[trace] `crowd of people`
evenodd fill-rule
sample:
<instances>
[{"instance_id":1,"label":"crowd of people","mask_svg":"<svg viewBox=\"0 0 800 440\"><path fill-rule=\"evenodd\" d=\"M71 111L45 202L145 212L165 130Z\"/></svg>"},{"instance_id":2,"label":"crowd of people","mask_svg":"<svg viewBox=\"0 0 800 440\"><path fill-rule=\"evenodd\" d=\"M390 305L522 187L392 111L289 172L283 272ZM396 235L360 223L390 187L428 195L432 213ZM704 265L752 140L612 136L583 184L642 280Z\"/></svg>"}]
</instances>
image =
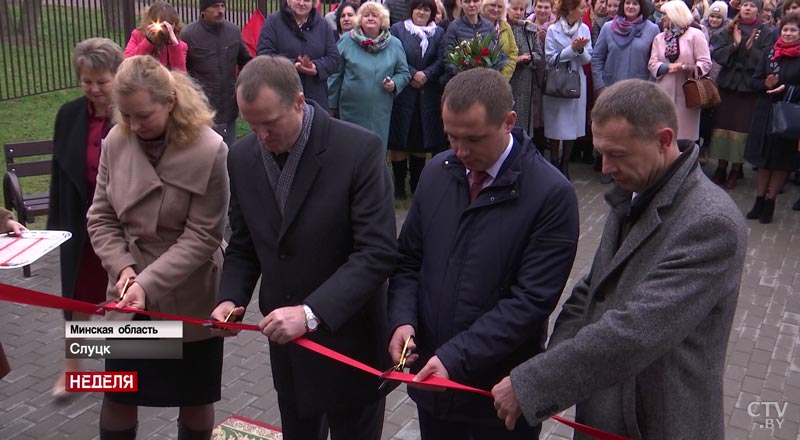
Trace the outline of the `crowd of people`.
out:
<instances>
[{"instance_id":1,"label":"crowd of people","mask_svg":"<svg viewBox=\"0 0 800 440\"><path fill-rule=\"evenodd\" d=\"M285 439L301 439L380 438L385 400L371 376L316 357L286 343L303 335L372 366L386 368L399 361L404 344L415 350L408 363L419 381L433 375L494 391L496 404L477 396L414 389L423 437L532 438L544 418L579 401L578 416L602 429L629 436L637 432L626 421L642 416L641 434L658 431L650 412L664 402L629 410L610 405L629 396L628 381L652 381L652 395L672 395L676 422L716 437L702 418L721 419L721 368L735 303L746 240L740 212L720 187L735 188L746 161L757 168L755 203L745 217L769 224L789 173L797 170L798 140L774 136L770 127L771 104L800 94L800 0L784 0L766 14L761 0L722 1L576 0L393 0L342 4L324 17L313 0L288 0L263 23L255 55L249 52L237 27L225 19L225 1L200 0L200 18L184 27L173 5L157 0L144 11L124 50L108 39L92 38L74 48L75 72L84 96L63 105L56 119L48 228L72 231L73 238L61 247L62 295L89 302L118 301L119 306L221 320L242 318L259 279L260 328L269 339L271 364ZM135 439L138 406L178 406L180 439L209 439L214 420L213 403L220 400L223 338L236 333L186 325L182 360L107 360L107 371L138 371L140 388L137 393L106 393L99 426L101 439ZM567 166L580 140L593 137L593 159L606 180L617 182L608 200L613 212L591 271L576 287L560 316L546 351L547 324L567 281L577 249L578 209ZM448 57L455 48L487 35L500 55L488 68L462 69ZM714 109L687 108L683 85L689 78L715 78L722 103ZM544 82L556 64L580 77L579 95L573 98L546 94ZM702 385L685 390L675 356L704 357L710 364L697 367ZM681 221L656 233L653 224L656 209L671 203ZM415 196L398 240L393 200L408 198L407 187ZM702 409L678 408L684 391L711 405ZM237 141L236 119L240 115L253 132ZM711 180L694 165L717 159ZM559 372L566 365L587 370L566 380ZM110 313L109 319L150 319L140 314ZM52 389L55 397L66 396L63 374ZM611 256L620 252L640 256L633 265ZM79 371L77 360L66 359L63 371ZM233 232L223 255L225 223ZM620 366L596 375L597 364ZM666 268L671 258L687 262Z\"/></svg>"}]
</instances>

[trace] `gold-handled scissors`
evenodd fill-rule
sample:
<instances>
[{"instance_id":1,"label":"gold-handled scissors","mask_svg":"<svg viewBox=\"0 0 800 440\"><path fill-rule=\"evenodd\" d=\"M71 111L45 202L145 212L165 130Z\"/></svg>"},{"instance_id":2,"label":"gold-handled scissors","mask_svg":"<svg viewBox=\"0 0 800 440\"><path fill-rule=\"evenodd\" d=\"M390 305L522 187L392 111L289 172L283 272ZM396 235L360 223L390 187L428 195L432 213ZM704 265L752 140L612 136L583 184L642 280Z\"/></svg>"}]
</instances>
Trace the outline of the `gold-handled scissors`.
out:
<instances>
[{"instance_id":1,"label":"gold-handled scissors","mask_svg":"<svg viewBox=\"0 0 800 440\"><path fill-rule=\"evenodd\" d=\"M383 373L380 377L381 382L378 388L379 391L383 389L388 382L388 376L394 371L402 372L406 366L406 361L410 353L409 347L409 343L413 337L413 335L409 335L405 340L403 348L398 363L387 370Z\"/></svg>"},{"instance_id":2,"label":"gold-handled scissors","mask_svg":"<svg viewBox=\"0 0 800 440\"><path fill-rule=\"evenodd\" d=\"M232 307L226 316L223 322L227 323L233 315L233 313L236 307Z\"/></svg>"},{"instance_id":3,"label":"gold-handled scissors","mask_svg":"<svg viewBox=\"0 0 800 440\"><path fill-rule=\"evenodd\" d=\"M135 279L135 277L128 277L126 279L121 292L120 297L115 302L119 302L123 300L127 292L127 291L132 285Z\"/></svg>"}]
</instances>

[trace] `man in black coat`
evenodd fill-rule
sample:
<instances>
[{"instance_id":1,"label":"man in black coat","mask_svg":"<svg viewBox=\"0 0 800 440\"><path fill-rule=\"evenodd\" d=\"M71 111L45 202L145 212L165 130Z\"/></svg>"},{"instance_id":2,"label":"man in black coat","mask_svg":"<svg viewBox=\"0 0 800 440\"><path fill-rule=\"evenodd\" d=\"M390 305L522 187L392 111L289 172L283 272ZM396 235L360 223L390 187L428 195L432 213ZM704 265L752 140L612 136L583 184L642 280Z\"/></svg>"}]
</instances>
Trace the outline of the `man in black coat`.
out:
<instances>
[{"instance_id":1,"label":"man in black coat","mask_svg":"<svg viewBox=\"0 0 800 440\"><path fill-rule=\"evenodd\" d=\"M399 239L400 265L390 280L389 305L391 339L388 351L396 363L405 339L414 334L417 358L411 367L418 381L436 375L486 390L527 358L543 351L549 317L566 283L575 255L578 236L577 198L570 183L540 155L528 136L520 129L513 129L517 116L512 110L512 92L507 80L498 72L490 69L473 69L456 75L446 86L443 97L443 122L453 150L435 156L423 171L419 186ZM408 392L418 405L422 439L537 439L540 427L520 423L510 433L496 417L490 398L456 391L439 393L411 388Z\"/></svg>"},{"instance_id":2,"label":"man in black coat","mask_svg":"<svg viewBox=\"0 0 800 440\"><path fill-rule=\"evenodd\" d=\"M333 119L316 103L304 99L300 78L292 62L282 57L258 56L243 69L237 81L237 99L243 117L254 131L231 147L228 159L231 187L230 220L232 234L226 253L218 304L211 317L223 321L232 308L235 316L242 316L260 276L259 307L265 317L258 324L270 341L270 361L279 405L284 439L326 439L329 424L333 439L381 439L385 399L378 393L378 379L289 343L301 335L376 368L387 367L386 282L396 260L396 229L391 184L380 137L364 129Z\"/></svg>"},{"instance_id":3,"label":"man in black coat","mask_svg":"<svg viewBox=\"0 0 800 440\"><path fill-rule=\"evenodd\" d=\"M201 18L185 27L181 33L181 38L188 46L186 65L188 73L201 85L212 107L217 113L215 117L216 129L229 147L236 139L236 119L238 115L234 89L236 67L240 69L252 58L242 39L240 30L236 25L225 19L225 0L200 0Z\"/></svg>"}]
</instances>

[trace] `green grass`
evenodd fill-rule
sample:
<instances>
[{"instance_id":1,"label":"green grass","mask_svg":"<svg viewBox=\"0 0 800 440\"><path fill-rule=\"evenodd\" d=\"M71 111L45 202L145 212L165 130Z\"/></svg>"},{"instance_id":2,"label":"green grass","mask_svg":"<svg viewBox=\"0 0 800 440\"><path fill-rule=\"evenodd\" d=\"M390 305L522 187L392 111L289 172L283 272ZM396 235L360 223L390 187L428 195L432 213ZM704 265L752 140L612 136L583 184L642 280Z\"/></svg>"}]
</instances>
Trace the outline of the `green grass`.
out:
<instances>
[{"instance_id":1,"label":"green grass","mask_svg":"<svg viewBox=\"0 0 800 440\"><path fill-rule=\"evenodd\" d=\"M15 142L52 139L55 117L61 105L81 95L81 90L77 88L70 89L6 101L0 107L0 144ZM49 191L49 176L21 178L21 186L25 194L43 193ZM28 225L32 229L44 229L47 217L38 217L33 225ZM6 169L4 159L0 164L0 173L5 174Z\"/></svg>"}]
</instances>

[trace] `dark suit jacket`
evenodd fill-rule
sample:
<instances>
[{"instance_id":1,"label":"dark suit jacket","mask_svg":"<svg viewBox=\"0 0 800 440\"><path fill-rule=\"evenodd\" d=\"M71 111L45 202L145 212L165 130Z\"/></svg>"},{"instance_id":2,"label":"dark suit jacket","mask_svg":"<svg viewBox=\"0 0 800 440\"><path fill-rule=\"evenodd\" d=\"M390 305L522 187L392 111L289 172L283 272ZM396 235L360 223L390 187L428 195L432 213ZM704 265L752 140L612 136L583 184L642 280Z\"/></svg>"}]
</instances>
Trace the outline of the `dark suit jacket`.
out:
<instances>
[{"instance_id":1,"label":"dark suit jacket","mask_svg":"<svg viewBox=\"0 0 800 440\"><path fill-rule=\"evenodd\" d=\"M73 298L85 239L87 241L86 222L86 212L92 200L88 200L86 178L86 150L88 123L88 99L82 96L63 105L57 114L54 131L54 145L50 189L50 199L47 229L65 230L73 233L72 238L61 245L61 273L62 295L67 298ZM72 314L66 312L67 319Z\"/></svg>"},{"instance_id":2,"label":"dark suit jacket","mask_svg":"<svg viewBox=\"0 0 800 440\"><path fill-rule=\"evenodd\" d=\"M380 369L388 365L386 317L386 281L396 259L396 227L391 184L382 143L377 135L354 125L330 118L325 110L314 103L315 110L310 137L300 160L282 220L264 167L257 138L252 133L234 144L229 153L228 164L231 183L230 221L232 233L224 264L219 301L230 300L239 305L247 305L257 281L262 276L259 294L260 311L265 315L277 308L306 303L323 322L320 330L307 336L312 340ZM270 344L271 363L275 388L285 398L296 400L300 413L309 415L348 405L357 405L377 399L377 378L329 360L298 346Z\"/></svg>"}]
</instances>

